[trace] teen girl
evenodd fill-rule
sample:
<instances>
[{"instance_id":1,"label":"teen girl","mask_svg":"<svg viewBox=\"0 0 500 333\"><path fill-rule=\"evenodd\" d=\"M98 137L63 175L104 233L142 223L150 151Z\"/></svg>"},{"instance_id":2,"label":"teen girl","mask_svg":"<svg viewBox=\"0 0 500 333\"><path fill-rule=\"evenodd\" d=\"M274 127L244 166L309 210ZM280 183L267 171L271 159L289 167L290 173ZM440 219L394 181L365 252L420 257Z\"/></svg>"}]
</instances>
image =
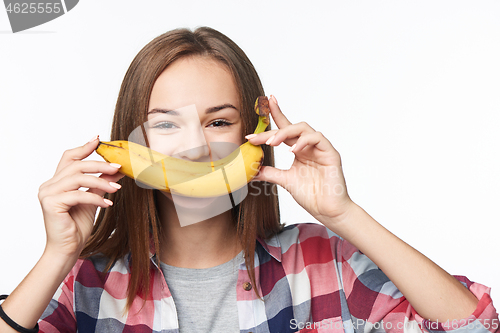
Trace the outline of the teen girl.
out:
<instances>
[{"instance_id":1,"label":"teen girl","mask_svg":"<svg viewBox=\"0 0 500 333\"><path fill-rule=\"evenodd\" d=\"M135 58L125 76L117 102L110 140L127 140L132 132L143 125L151 148L194 161L206 160L213 151L212 143L225 142L238 146L247 140L265 149L264 165L241 204L200 222L181 227L177 206L186 214L195 214L213 202L207 199L180 198L177 205L171 195L142 187L119 173L120 166L101 161L84 160L97 148L98 138L64 153L53 177L41 186L39 193L47 234L46 248L35 267L1 306L0 332L13 332L73 332L293 332L300 331L347 332L435 330L493 332L498 328L498 318L490 297L488 288L458 276L451 276L427 258L386 230L349 197L342 172L340 155L326 138L306 123L292 124L281 110L275 97L270 96L270 111L277 128L257 135L250 135L258 122L253 107L255 99L265 93L254 67L240 48L226 36L210 28L200 28L193 32L183 29L167 32L147 44ZM296 201L322 224L306 223L284 227L280 225L277 192L265 188L270 182L288 190ZM295 158L291 168L285 171L274 168L272 146L288 145ZM101 212L93 223L98 206Z\"/></svg>"}]
</instances>

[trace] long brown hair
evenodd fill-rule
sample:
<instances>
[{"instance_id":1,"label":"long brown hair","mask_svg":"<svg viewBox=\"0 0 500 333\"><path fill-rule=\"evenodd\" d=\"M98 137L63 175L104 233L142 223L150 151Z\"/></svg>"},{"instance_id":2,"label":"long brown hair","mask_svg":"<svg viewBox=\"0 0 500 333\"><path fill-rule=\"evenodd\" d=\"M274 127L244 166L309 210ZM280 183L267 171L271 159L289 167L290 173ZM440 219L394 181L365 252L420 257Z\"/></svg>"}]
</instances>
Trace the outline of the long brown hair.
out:
<instances>
[{"instance_id":1,"label":"long brown hair","mask_svg":"<svg viewBox=\"0 0 500 333\"><path fill-rule=\"evenodd\" d=\"M257 124L257 117L253 109L255 99L265 94L262 85L255 69L243 51L228 37L211 28L201 27L193 31L186 29L177 29L158 36L144 47L133 60L123 80L116 105L111 134L111 140L127 140L132 131L146 122L151 92L155 81L168 65L180 58L188 56L197 56L208 57L224 64L233 75L239 94L243 127L241 137L252 132ZM150 288L150 248L159 249L161 227L155 204L155 190L145 189L135 184L134 180L125 177L121 181L122 189L116 193L107 195L115 204L99 212L93 232L80 256L84 258L100 252L109 258L108 270L115 261L129 253L131 254L131 280L128 288L127 307L128 309L137 294L148 295ZM238 205L232 209L232 215L245 255L245 262L252 283L255 287L254 256L257 236L265 240L281 230L277 193L275 185L256 182L248 188L249 192L246 198ZM264 165L273 166L275 161L271 146L264 145Z\"/></svg>"}]
</instances>

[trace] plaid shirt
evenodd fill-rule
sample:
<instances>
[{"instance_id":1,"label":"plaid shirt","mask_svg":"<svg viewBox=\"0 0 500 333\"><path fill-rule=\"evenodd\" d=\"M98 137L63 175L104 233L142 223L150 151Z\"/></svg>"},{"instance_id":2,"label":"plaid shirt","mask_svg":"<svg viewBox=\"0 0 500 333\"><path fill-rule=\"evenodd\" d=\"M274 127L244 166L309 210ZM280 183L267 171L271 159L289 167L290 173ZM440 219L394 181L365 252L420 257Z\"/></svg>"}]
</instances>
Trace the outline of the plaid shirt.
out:
<instances>
[{"instance_id":1,"label":"plaid shirt","mask_svg":"<svg viewBox=\"0 0 500 333\"><path fill-rule=\"evenodd\" d=\"M374 263L349 243L320 224L305 223L287 226L284 231L267 241L258 240L255 259L257 286L252 286L244 262L239 268L237 287L237 305L239 316L240 332L383 332L453 331L458 332L495 332L500 324L489 294L490 289L480 284L471 282L465 277L456 276L479 300L477 308L469 318L445 323L439 323L423 320L415 311L396 287ZM104 272L106 264L104 259L96 257L78 261L57 292L39 322L41 332L179 332L176 307L161 270L151 260L152 280L152 289L144 305L141 297L136 297L129 312L124 314L127 288L130 279L129 256L116 262L110 272ZM263 300L256 297L253 288L257 288Z\"/></svg>"}]
</instances>

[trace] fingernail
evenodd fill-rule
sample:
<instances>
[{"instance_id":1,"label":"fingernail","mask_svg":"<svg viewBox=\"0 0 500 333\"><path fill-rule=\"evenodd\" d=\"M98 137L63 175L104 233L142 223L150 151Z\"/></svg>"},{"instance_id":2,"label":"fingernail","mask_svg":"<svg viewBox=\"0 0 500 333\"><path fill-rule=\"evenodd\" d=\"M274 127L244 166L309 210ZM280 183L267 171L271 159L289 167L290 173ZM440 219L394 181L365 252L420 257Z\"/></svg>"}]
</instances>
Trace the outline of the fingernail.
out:
<instances>
[{"instance_id":1,"label":"fingernail","mask_svg":"<svg viewBox=\"0 0 500 333\"><path fill-rule=\"evenodd\" d=\"M289 152L293 152L294 148L295 150L296 144L294 144L290 147Z\"/></svg>"},{"instance_id":2,"label":"fingernail","mask_svg":"<svg viewBox=\"0 0 500 333\"><path fill-rule=\"evenodd\" d=\"M274 95L271 95L271 98L276 105L278 105L277 99L276 99Z\"/></svg>"},{"instance_id":3,"label":"fingernail","mask_svg":"<svg viewBox=\"0 0 500 333\"><path fill-rule=\"evenodd\" d=\"M104 198L103 201L110 206L114 205L113 204L113 202L111 200Z\"/></svg>"},{"instance_id":4,"label":"fingernail","mask_svg":"<svg viewBox=\"0 0 500 333\"><path fill-rule=\"evenodd\" d=\"M257 136L257 134L250 134L244 137L248 140L253 138Z\"/></svg>"},{"instance_id":5,"label":"fingernail","mask_svg":"<svg viewBox=\"0 0 500 333\"><path fill-rule=\"evenodd\" d=\"M267 145L270 145L274 139L275 137L275 135L274 135L270 137L266 142Z\"/></svg>"},{"instance_id":6,"label":"fingernail","mask_svg":"<svg viewBox=\"0 0 500 333\"><path fill-rule=\"evenodd\" d=\"M100 135L97 135L95 136L91 139L87 142L89 143L93 143L91 142L98 140L99 136Z\"/></svg>"},{"instance_id":7,"label":"fingernail","mask_svg":"<svg viewBox=\"0 0 500 333\"><path fill-rule=\"evenodd\" d=\"M109 182L110 186L115 187L113 188L120 189L122 186L120 184L113 182Z\"/></svg>"},{"instance_id":8,"label":"fingernail","mask_svg":"<svg viewBox=\"0 0 500 333\"><path fill-rule=\"evenodd\" d=\"M121 166L120 164L113 163L108 164L113 167L118 169L122 167Z\"/></svg>"}]
</instances>

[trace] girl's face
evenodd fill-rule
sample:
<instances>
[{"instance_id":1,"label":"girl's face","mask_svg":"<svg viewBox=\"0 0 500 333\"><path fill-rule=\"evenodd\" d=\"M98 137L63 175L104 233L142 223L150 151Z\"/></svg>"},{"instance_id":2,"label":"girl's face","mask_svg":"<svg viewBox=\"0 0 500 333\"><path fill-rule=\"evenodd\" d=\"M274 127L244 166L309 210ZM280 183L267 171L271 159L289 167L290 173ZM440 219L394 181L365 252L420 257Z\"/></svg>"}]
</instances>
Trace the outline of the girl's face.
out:
<instances>
[{"instance_id":1,"label":"girl's face","mask_svg":"<svg viewBox=\"0 0 500 333\"><path fill-rule=\"evenodd\" d=\"M231 74L224 65L212 59L199 56L183 57L172 63L158 78L153 87L148 110L148 122L146 128L149 144L152 149L167 155L194 161L205 161L216 160L226 156L242 143L241 135L242 127L238 92Z\"/></svg>"},{"instance_id":2,"label":"girl's face","mask_svg":"<svg viewBox=\"0 0 500 333\"><path fill-rule=\"evenodd\" d=\"M147 123L145 127L150 148L166 155L193 161L206 162L219 159L228 155L242 144L242 124L240 116L240 106L238 92L232 76L226 67L215 60L198 56L181 58L170 64L167 68L157 79L153 87L150 99ZM173 197L171 193L160 192L174 202L181 225L187 225L207 219L230 209L231 205L225 207L224 203L229 200L226 196L215 198L193 198L178 196ZM195 217L191 216L194 209L197 213ZM182 210L188 208L188 213Z\"/></svg>"}]
</instances>

